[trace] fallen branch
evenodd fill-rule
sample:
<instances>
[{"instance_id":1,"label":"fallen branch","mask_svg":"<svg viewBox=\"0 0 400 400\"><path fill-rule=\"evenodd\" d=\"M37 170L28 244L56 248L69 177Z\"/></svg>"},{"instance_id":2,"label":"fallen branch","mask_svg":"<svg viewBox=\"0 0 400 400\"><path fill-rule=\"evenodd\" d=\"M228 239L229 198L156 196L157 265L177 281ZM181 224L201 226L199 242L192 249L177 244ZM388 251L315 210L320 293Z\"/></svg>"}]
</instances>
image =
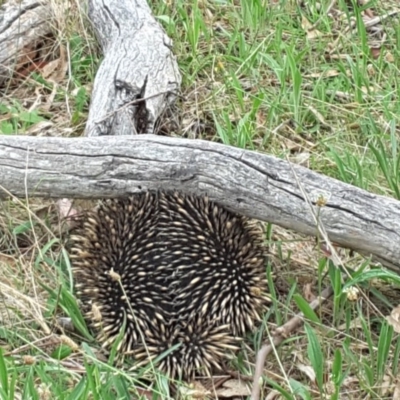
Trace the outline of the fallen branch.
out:
<instances>
[{"instance_id":1,"label":"fallen branch","mask_svg":"<svg viewBox=\"0 0 400 400\"><path fill-rule=\"evenodd\" d=\"M30 65L37 55L38 49L43 42L45 36L51 33L51 26L53 18L52 10L47 1L37 0L24 0L19 2L11 1L4 4L0 9L0 86L14 76L18 78L21 75L25 75L25 66Z\"/></svg>"},{"instance_id":2,"label":"fallen branch","mask_svg":"<svg viewBox=\"0 0 400 400\"><path fill-rule=\"evenodd\" d=\"M196 194L207 193L211 199L236 212L308 235L318 235L318 228L303 193L307 194L330 240L343 247L349 248L374 258L400 273L400 202L390 198L373 194L359 188L319 174L308 169L271 156L207 141L163 137L152 135L133 135L124 137L108 136L93 138L72 138L9 136L0 136L0 185L17 197L33 196L59 198L101 198L122 196L147 190L164 189L174 189ZM317 205L322 195L327 203L322 208ZM0 196L5 197L6 193L0 190ZM297 182L301 182L301 191Z\"/></svg>"},{"instance_id":3,"label":"fallen branch","mask_svg":"<svg viewBox=\"0 0 400 400\"><path fill-rule=\"evenodd\" d=\"M175 57L172 52L172 41L165 33L152 14L146 0L89 0L89 17L95 28L96 33L105 57L96 75L86 129L86 136L115 135L124 135L136 133L153 133L155 124L163 111L172 105L176 98L176 92L180 89L181 78Z\"/></svg>"}]
</instances>

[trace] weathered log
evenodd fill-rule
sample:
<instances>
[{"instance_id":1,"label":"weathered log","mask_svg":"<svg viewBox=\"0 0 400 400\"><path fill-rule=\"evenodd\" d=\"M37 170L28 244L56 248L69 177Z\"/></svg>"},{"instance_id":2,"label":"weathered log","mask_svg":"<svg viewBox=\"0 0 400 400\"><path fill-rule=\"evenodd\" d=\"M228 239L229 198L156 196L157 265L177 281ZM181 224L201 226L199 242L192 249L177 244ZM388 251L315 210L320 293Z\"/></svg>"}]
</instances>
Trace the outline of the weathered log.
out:
<instances>
[{"instance_id":1,"label":"weathered log","mask_svg":"<svg viewBox=\"0 0 400 400\"><path fill-rule=\"evenodd\" d=\"M105 57L96 75L89 114L85 132L86 136L114 135L130 135L136 133L153 133L156 121L166 108L171 106L174 102L181 83L181 78L176 61L171 49L172 43L152 14L146 0L89 0L89 17L93 24Z\"/></svg>"},{"instance_id":2,"label":"weathered log","mask_svg":"<svg viewBox=\"0 0 400 400\"><path fill-rule=\"evenodd\" d=\"M35 0L24 0L20 1L9 1L1 6L0 11L0 86L9 79L25 65L30 63L35 59L38 46L42 43L45 36L51 33L52 15L52 10L47 1Z\"/></svg>"},{"instance_id":3,"label":"weathered log","mask_svg":"<svg viewBox=\"0 0 400 400\"><path fill-rule=\"evenodd\" d=\"M301 189L315 203L321 194L327 198L327 204L319 210L319 217L330 239L342 246L353 249L368 256L372 255L383 264L400 273L400 202L388 197L380 196L271 156L207 141L161 137L153 135L134 135L125 137L107 136L96 138L65 138L0 136L0 186L16 196L24 197L28 192L29 196L84 198L116 197L148 190L163 189L176 189L188 193L201 194L206 193L214 200L232 210L247 216L279 225L307 235L317 235L317 226ZM4 197L7 193L0 189L0 196Z\"/></svg>"}]
</instances>

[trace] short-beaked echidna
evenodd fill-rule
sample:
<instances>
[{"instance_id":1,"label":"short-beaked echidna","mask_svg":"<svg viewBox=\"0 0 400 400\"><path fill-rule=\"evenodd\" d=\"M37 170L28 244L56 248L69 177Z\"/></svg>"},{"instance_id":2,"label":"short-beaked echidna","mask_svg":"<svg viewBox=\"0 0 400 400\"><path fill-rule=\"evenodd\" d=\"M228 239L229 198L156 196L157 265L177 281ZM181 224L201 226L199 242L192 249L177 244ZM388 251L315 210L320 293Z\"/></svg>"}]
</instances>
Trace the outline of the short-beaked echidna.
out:
<instances>
[{"instance_id":1,"label":"short-beaked echidna","mask_svg":"<svg viewBox=\"0 0 400 400\"><path fill-rule=\"evenodd\" d=\"M93 306L87 315L88 319L94 320L94 310L100 311L101 317L93 324L104 347L109 348L120 334L125 323L125 331L118 349L122 353L133 354L140 364L159 356L171 346L179 345L160 362L159 368L172 377L192 378L199 369L203 373L210 373L213 367L220 368L227 350L237 348L237 340L251 330L267 304L266 258L262 231L248 218L234 214L223 207L209 200L207 196L186 195L181 193L160 191L138 194L122 199L106 200L96 209L83 214L72 238L71 256L78 295L85 307Z\"/></svg>"}]
</instances>

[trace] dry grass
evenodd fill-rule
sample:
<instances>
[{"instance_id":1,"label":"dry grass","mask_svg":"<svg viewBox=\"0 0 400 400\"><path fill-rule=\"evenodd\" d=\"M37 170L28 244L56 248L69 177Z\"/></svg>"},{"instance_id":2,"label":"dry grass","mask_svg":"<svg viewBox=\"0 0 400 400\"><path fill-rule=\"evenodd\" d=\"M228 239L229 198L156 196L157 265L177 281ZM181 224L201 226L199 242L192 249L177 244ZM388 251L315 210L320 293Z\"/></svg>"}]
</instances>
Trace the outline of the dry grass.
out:
<instances>
[{"instance_id":1,"label":"dry grass","mask_svg":"<svg viewBox=\"0 0 400 400\"><path fill-rule=\"evenodd\" d=\"M153 0L149 3L173 40L183 76L182 99L174 113L174 121L161 121L160 134L206 139L277 155L374 192L399 197L399 86L400 37L394 16L365 31L360 24L349 31L349 20L362 17L367 21L400 9L396 1L389 1L358 13L351 1L207 1L192 2ZM294 332L267 360L263 398L400 399L400 337L383 319L400 301L398 285L375 277L374 266L356 254L338 249L342 264L352 271L352 279L356 280L368 272L368 279L358 282L359 293L352 301L344 289L343 276L330 263L320 242L269 225L267 238L275 277L272 287L274 304L264 323L230 367L237 382L252 376L256 351L274 330L301 310L307 315L307 328ZM72 333L62 324L67 316L79 327L82 318L73 299L71 270L65 246L68 235L68 225L57 202L37 199L11 199L0 202L0 344L6 357L0 357L0 393L3 398L112 399L133 397L139 391L146 396L158 393L160 398L171 397L166 379L146 370L151 383L144 386L142 377L114 367L104 358L82 328L79 334ZM41 70L3 89L0 105L0 133L58 136L78 136L83 133L93 81L101 56L80 2L51 0L56 17L51 36L43 40L41 57L49 61L60 59L59 70L66 73L55 84L43 78ZM334 286L334 296L312 315L305 306L327 285ZM214 380L221 398L228 397L223 378ZM245 389L239 383L232 393L241 398ZM78 206L86 209L90 204L82 201Z\"/></svg>"}]
</instances>

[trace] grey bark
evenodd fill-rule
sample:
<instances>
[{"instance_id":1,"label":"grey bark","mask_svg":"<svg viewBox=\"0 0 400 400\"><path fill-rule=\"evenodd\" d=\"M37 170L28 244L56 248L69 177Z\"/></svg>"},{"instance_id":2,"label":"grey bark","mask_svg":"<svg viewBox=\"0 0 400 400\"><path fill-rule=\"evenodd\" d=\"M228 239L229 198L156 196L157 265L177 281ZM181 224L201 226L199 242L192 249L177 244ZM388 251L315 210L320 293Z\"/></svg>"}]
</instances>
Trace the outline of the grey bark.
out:
<instances>
[{"instance_id":1,"label":"grey bark","mask_svg":"<svg viewBox=\"0 0 400 400\"><path fill-rule=\"evenodd\" d=\"M0 197L6 196L5 189L15 196L24 197L28 192L29 196L84 198L116 197L148 190L165 189L176 189L187 193L202 194L207 193L211 199L238 213L282 226L307 235L317 235L317 226L302 191L312 200L330 240L344 247L353 249L368 256L372 255L386 266L400 272L400 202L390 198L377 195L271 156L206 141L161 137L153 135L135 135L126 137L106 136L99 138L64 138L0 136ZM321 193L327 200L327 204L319 209L315 204Z\"/></svg>"},{"instance_id":2,"label":"grey bark","mask_svg":"<svg viewBox=\"0 0 400 400\"><path fill-rule=\"evenodd\" d=\"M48 3L40 0L25 0L21 1L9 1L1 6L0 11L0 86L13 76L15 69L20 67L25 63L29 63L33 57L38 43L43 37L51 32L52 14L51 8Z\"/></svg>"},{"instance_id":3,"label":"grey bark","mask_svg":"<svg viewBox=\"0 0 400 400\"><path fill-rule=\"evenodd\" d=\"M86 136L114 135L130 135L134 133L153 133L156 121L166 108L171 106L174 102L181 83L181 78L175 57L172 52L172 42L152 14L146 0L89 0L89 17L93 24L105 57L96 75L89 114L85 132Z\"/></svg>"}]
</instances>

